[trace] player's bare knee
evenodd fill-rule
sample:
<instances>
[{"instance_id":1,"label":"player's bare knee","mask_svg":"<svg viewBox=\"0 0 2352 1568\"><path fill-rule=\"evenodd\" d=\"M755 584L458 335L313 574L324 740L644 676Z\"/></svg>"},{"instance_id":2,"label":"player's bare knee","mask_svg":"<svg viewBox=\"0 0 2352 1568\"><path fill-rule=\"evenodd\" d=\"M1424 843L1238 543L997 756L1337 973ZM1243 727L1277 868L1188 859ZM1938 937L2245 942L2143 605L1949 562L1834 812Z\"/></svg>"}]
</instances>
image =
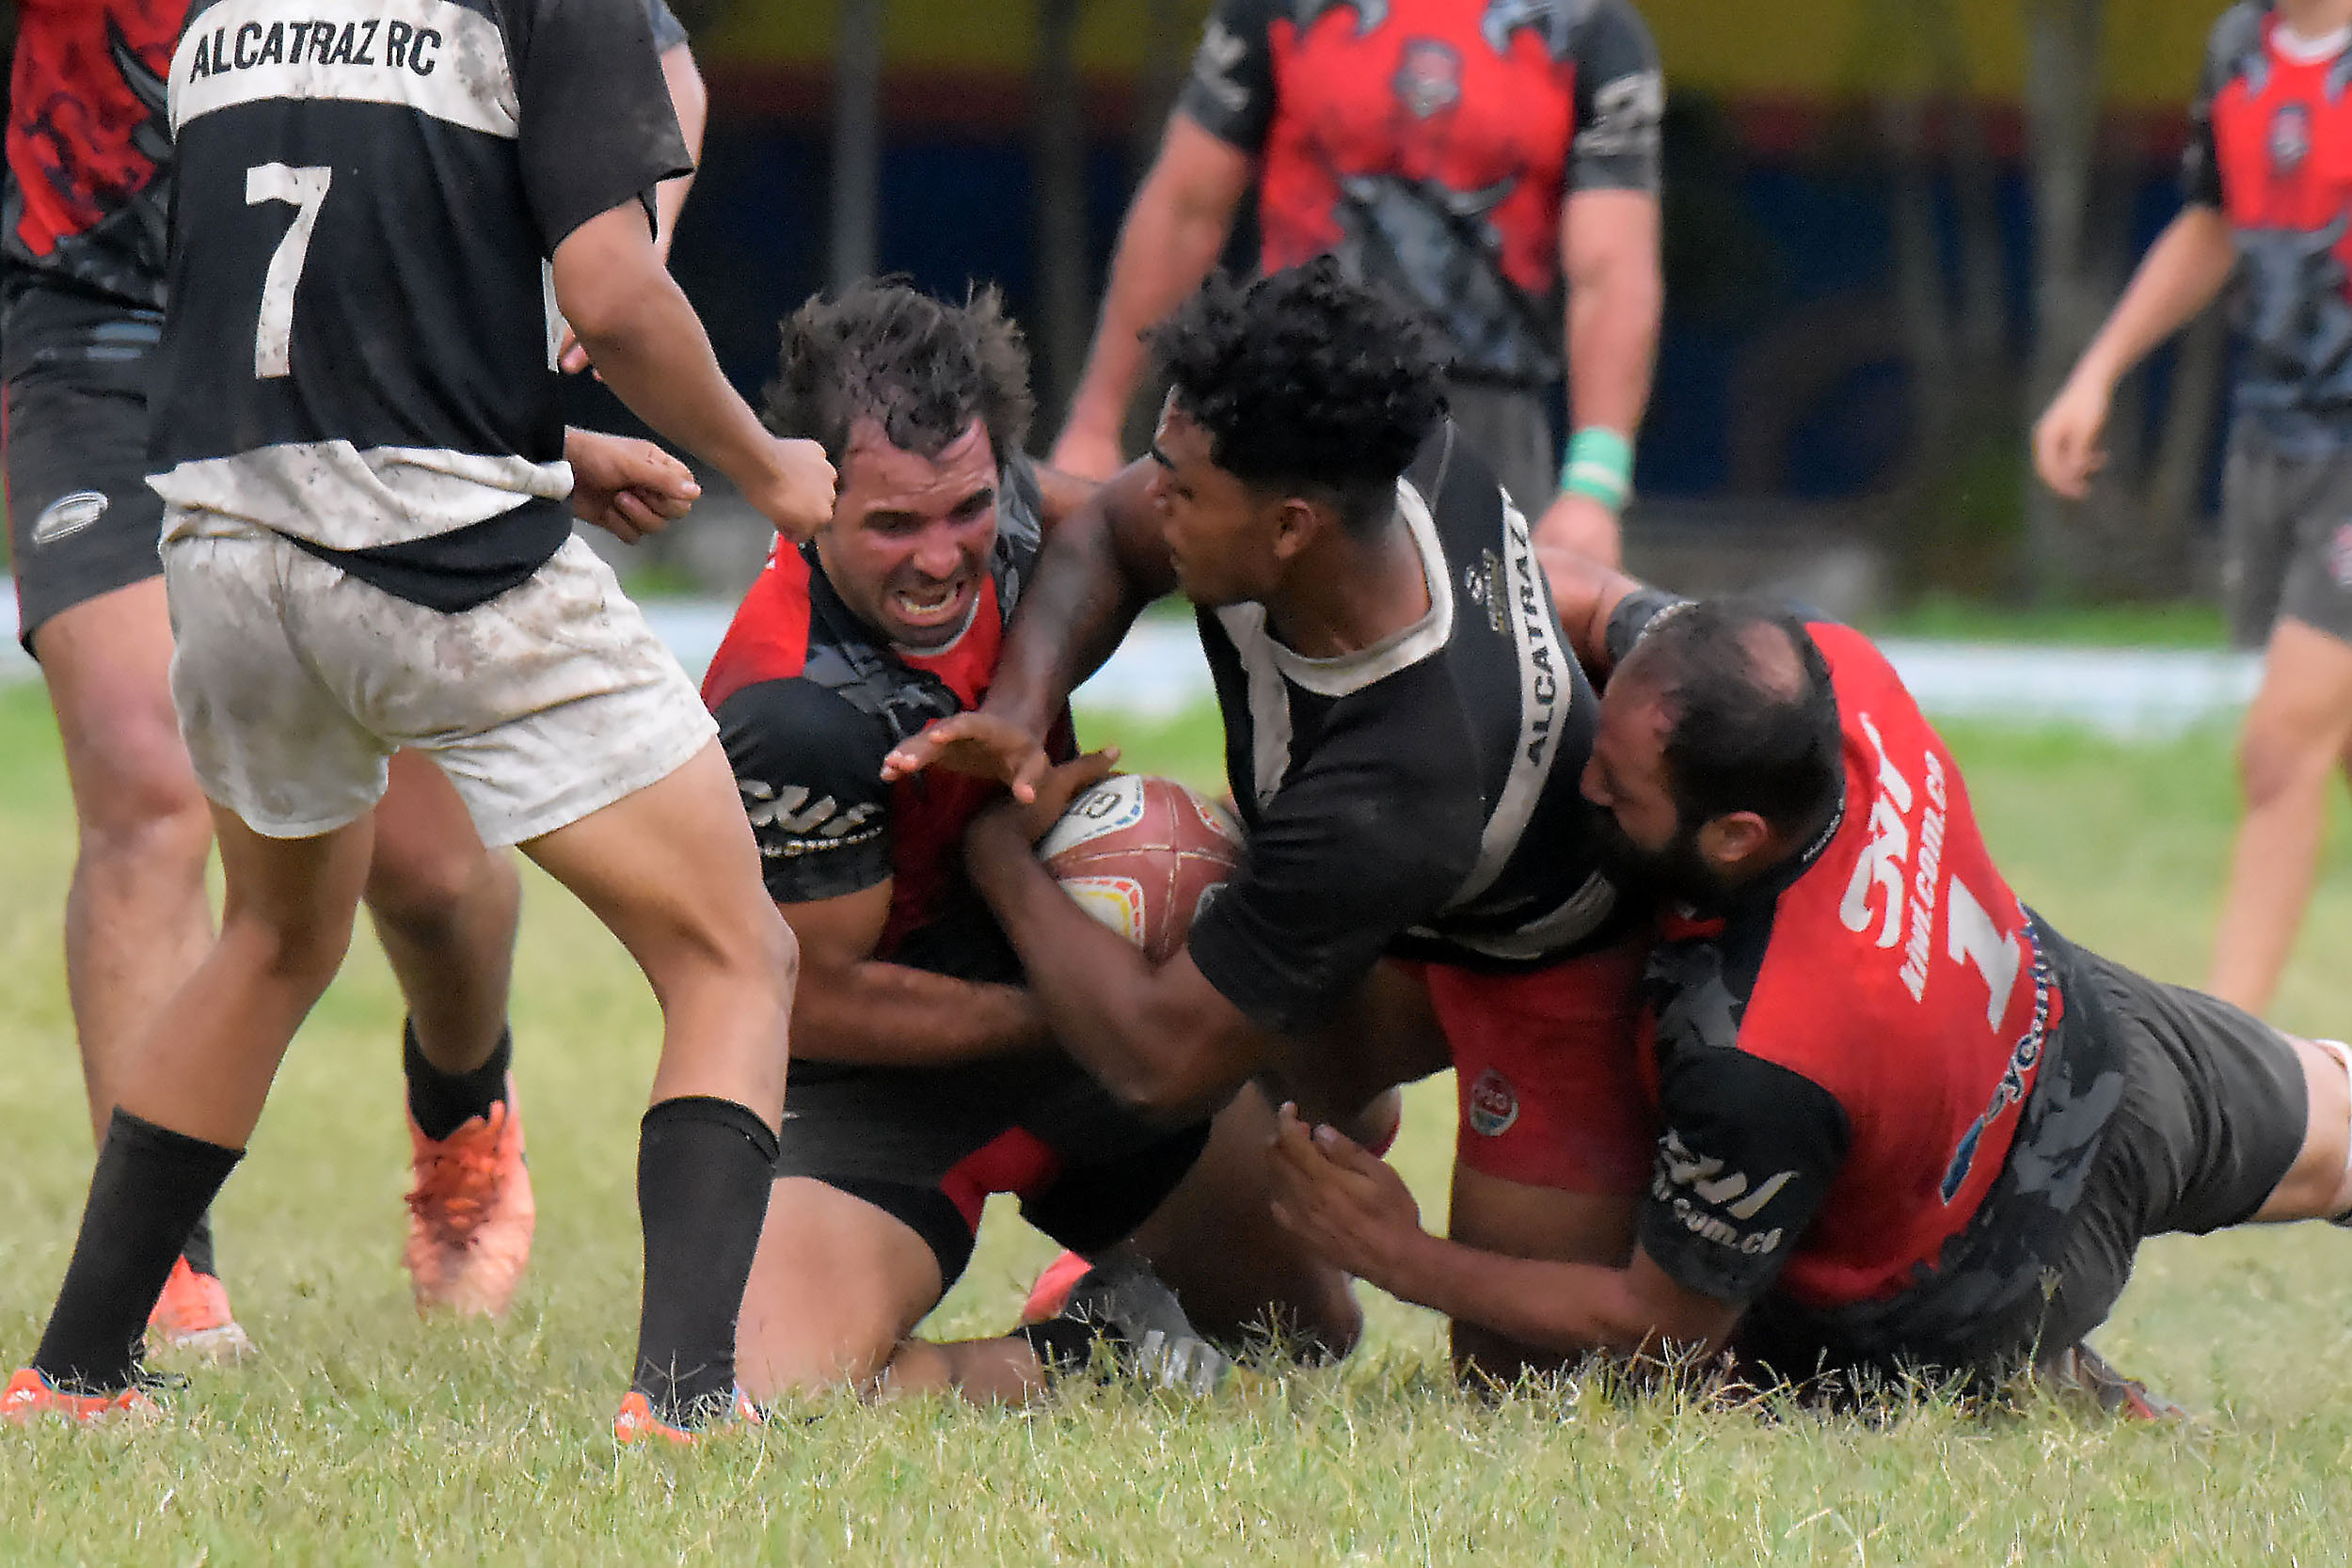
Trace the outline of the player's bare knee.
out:
<instances>
[{"instance_id":1,"label":"player's bare knee","mask_svg":"<svg viewBox=\"0 0 2352 1568\"><path fill-rule=\"evenodd\" d=\"M520 879L509 857L487 850L470 839L453 845L410 846L377 837L364 896L372 916L380 926L390 926L414 943L436 945L462 941L464 932L494 915L511 921L520 903Z\"/></svg>"},{"instance_id":2,"label":"player's bare knee","mask_svg":"<svg viewBox=\"0 0 2352 1568\"><path fill-rule=\"evenodd\" d=\"M87 782L77 793L81 858L91 868L117 867L142 881L174 876L201 876L212 844L211 808L179 751L176 734L163 742L109 745L88 759Z\"/></svg>"},{"instance_id":3,"label":"player's bare knee","mask_svg":"<svg viewBox=\"0 0 2352 1568\"><path fill-rule=\"evenodd\" d=\"M655 974L657 990L667 999L688 987L715 987L726 992L730 1014L741 1020L753 1009L764 1007L781 1018L789 1015L801 967L799 944L788 924L768 904L730 920L718 920L684 930L669 960L669 974Z\"/></svg>"},{"instance_id":4,"label":"player's bare knee","mask_svg":"<svg viewBox=\"0 0 2352 1568\"><path fill-rule=\"evenodd\" d=\"M224 912L220 936L223 946L241 955L248 965L276 984L315 995L323 992L337 972L349 946L352 930L352 911L336 911L313 906L272 911L232 904Z\"/></svg>"}]
</instances>

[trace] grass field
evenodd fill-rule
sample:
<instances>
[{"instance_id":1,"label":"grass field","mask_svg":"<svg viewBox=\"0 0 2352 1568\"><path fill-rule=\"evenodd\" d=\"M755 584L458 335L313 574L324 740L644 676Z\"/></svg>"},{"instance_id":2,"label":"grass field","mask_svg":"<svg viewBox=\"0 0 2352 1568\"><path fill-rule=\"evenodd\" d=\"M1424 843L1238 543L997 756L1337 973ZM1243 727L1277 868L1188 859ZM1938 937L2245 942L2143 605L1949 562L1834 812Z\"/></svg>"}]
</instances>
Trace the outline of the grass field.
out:
<instances>
[{"instance_id":1,"label":"grass field","mask_svg":"<svg viewBox=\"0 0 2352 1568\"><path fill-rule=\"evenodd\" d=\"M638 1258L632 1202L634 1132L657 1037L654 1006L619 950L558 890L532 880L515 1012L541 1216L533 1275L512 1320L495 1328L418 1323L397 1262L405 1159L396 1059L397 995L367 939L295 1047L249 1157L220 1203L221 1256L262 1358L197 1379L162 1427L141 1433L0 1432L0 1560L10 1561L845 1561L2142 1562L2344 1562L2352 1546L2352 1235L2318 1227L2154 1243L2103 1344L2112 1357L2209 1416L2202 1429L2153 1431L2082 1420L2054 1408L1986 1420L1929 1406L1880 1429L1801 1416L1775 1422L1570 1386L1484 1405L1449 1388L1431 1316L1375 1299L1367 1346L1341 1370L1257 1378L1200 1407L1108 1389L1008 1415L922 1402L872 1411L846 1402L746 1440L687 1454L616 1451L607 1433L633 1333ZM2167 977L2193 978L2201 964L2232 809L2226 738L2206 735L2152 749L1974 732L1955 736L1993 843L2020 888L2074 935ZM89 1160L58 955L57 913L73 844L55 740L37 688L0 689L0 1098L14 1117L0 1196L0 1360L28 1355L68 1251ZM2336 860L2280 1007L2281 1022L2324 1031L2352 1024L2352 879ZM1006 1325L1046 1244L1001 1213L935 1328L976 1333ZM1132 766L1201 778L1216 772L1213 718L1119 736ZM1397 1161L1434 1205L1449 1154L1448 1091L1420 1089Z\"/></svg>"}]
</instances>

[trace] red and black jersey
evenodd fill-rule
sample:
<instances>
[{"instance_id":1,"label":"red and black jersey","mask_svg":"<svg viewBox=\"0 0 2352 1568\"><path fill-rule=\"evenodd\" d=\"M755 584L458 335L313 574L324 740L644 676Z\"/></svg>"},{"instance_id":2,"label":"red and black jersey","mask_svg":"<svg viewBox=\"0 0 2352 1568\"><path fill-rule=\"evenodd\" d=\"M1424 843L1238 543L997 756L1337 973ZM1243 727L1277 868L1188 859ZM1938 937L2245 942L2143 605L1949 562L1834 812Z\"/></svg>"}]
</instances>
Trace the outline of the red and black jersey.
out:
<instances>
[{"instance_id":1,"label":"red and black jersey","mask_svg":"<svg viewBox=\"0 0 2352 1568\"><path fill-rule=\"evenodd\" d=\"M1936 1344L1993 1305L2039 1287L2122 1085L2102 1031L2068 1017L2069 948L2021 904L1988 855L1955 762L1882 654L1852 629L1818 624L1809 628L1831 668L1842 727L1847 789L1840 812L1803 856L1740 894L1721 918L1673 920L1645 978L1644 1058L1661 1105L1661 1147L1638 1224L1641 1245L1679 1283L1717 1299L1749 1305L1810 1343L1852 1354Z\"/></svg>"},{"instance_id":2,"label":"red and black jersey","mask_svg":"<svg viewBox=\"0 0 2352 1568\"><path fill-rule=\"evenodd\" d=\"M1561 376L1560 221L1565 196L1584 189L1658 190L1662 86L1655 44L1627 0L1218 0L1179 107L1190 119L1259 159L1263 264L1269 272L1331 250L1355 270L1421 302L1454 349L1461 372L1526 386Z\"/></svg>"},{"instance_id":3,"label":"red and black jersey","mask_svg":"<svg viewBox=\"0 0 2352 1568\"><path fill-rule=\"evenodd\" d=\"M2331 450L2352 437L2352 41L2341 37L2307 46L2286 30L2267 3L2235 5L2219 19L2210 36L2183 173L2185 198L2221 209L2233 227L2243 260L2239 325L2248 344L2235 388L2236 412L2289 450Z\"/></svg>"},{"instance_id":4,"label":"red and black jersey","mask_svg":"<svg viewBox=\"0 0 2352 1568\"><path fill-rule=\"evenodd\" d=\"M164 297L170 140L166 117L166 76L190 0L21 0L7 127L8 171L0 256L15 265L143 308L161 309Z\"/></svg>"},{"instance_id":5,"label":"red and black jersey","mask_svg":"<svg viewBox=\"0 0 2352 1568\"><path fill-rule=\"evenodd\" d=\"M744 598L703 683L760 848L767 889L779 903L793 904L846 895L890 881L891 909L876 957L968 979L1016 980L1018 961L962 870L961 837L972 816L999 792L993 784L939 769L891 784L881 779L882 763L893 747L935 721L980 705L993 679L1009 618L1041 542L1042 501L1035 471L1018 455L999 474L997 544L970 625L950 646L929 654L900 649L853 615L826 578L816 546L779 546ZM1055 737L1057 755L1069 755L1067 720Z\"/></svg>"}]
</instances>

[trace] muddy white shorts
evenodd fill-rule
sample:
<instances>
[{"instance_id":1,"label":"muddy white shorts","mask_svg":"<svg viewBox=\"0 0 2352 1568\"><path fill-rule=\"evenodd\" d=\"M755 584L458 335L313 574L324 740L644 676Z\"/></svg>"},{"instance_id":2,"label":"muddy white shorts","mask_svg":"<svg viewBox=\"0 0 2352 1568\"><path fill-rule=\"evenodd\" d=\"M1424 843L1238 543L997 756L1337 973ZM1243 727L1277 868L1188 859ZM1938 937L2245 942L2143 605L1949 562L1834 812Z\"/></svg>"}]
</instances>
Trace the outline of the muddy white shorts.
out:
<instances>
[{"instance_id":1,"label":"muddy white shorts","mask_svg":"<svg viewBox=\"0 0 2352 1568\"><path fill-rule=\"evenodd\" d=\"M564 827L668 776L715 737L715 726L691 681L597 556L575 536L521 585L467 611L446 614L383 593L268 531L211 515L170 518L163 556L175 645L170 682L183 736L204 792L265 837L314 837L358 819L384 794L390 753L405 747L430 753L462 797L485 843L519 844Z\"/></svg>"}]
</instances>

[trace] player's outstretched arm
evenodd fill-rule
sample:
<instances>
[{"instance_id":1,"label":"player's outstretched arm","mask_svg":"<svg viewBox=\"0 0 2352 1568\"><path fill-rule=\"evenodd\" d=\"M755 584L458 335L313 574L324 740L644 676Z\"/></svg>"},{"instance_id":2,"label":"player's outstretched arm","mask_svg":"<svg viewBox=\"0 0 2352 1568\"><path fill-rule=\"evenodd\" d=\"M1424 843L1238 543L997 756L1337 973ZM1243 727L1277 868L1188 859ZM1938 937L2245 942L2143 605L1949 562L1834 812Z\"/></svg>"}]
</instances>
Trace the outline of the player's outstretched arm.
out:
<instances>
[{"instance_id":1,"label":"player's outstretched arm","mask_svg":"<svg viewBox=\"0 0 2352 1568\"><path fill-rule=\"evenodd\" d=\"M1310 1128L1285 1105L1270 1154L1276 1218L1327 1261L1395 1296L1528 1345L1565 1353L1708 1354L1723 1346L1742 1307L1692 1291L1669 1276L1640 1249L1626 1269L1510 1257L1460 1244L1426 1232L1410 1194L1393 1169L1327 1124Z\"/></svg>"},{"instance_id":2,"label":"player's outstretched arm","mask_svg":"<svg viewBox=\"0 0 2352 1568\"><path fill-rule=\"evenodd\" d=\"M2032 430L2033 463L2042 480L2061 496L2079 500L2105 460L2102 437L2115 387L2149 352L2178 330L2216 298L2233 270L2237 252L2229 222L2217 207L2194 202L2183 208L2151 247L2115 308Z\"/></svg>"},{"instance_id":3,"label":"player's outstretched arm","mask_svg":"<svg viewBox=\"0 0 2352 1568\"><path fill-rule=\"evenodd\" d=\"M553 261L557 303L605 379L626 404L662 435L717 466L789 539L805 539L831 516L836 476L818 443L771 436L722 373L699 319L660 261L642 207L633 198L578 226L556 246Z\"/></svg>"},{"instance_id":4,"label":"player's outstretched arm","mask_svg":"<svg viewBox=\"0 0 2352 1568\"><path fill-rule=\"evenodd\" d=\"M987 698L979 708L941 721L896 747L883 761L882 776L895 781L937 766L1001 781L1025 804L1033 800L1047 766L1043 741L1073 689L1111 655L1146 605L1174 589L1174 575L1159 530L1152 492L1154 465L1139 460L1097 490L1050 531L1012 621Z\"/></svg>"},{"instance_id":5,"label":"player's outstretched arm","mask_svg":"<svg viewBox=\"0 0 2352 1568\"><path fill-rule=\"evenodd\" d=\"M1179 110L1171 115L1158 156L1136 195L1115 253L1098 328L1065 426L1052 454L1052 466L1085 478L1106 479L1120 467L1120 433L1145 365L1142 332L1163 320L1202 282L1225 246L1238 205L1256 171L1256 159Z\"/></svg>"},{"instance_id":6,"label":"player's outstretched arm","mask_svg":"<svg viewBox=\"0 0 2352 1568\"><path fill-rule=\"evenodd\" d=\"M1275 1042L1215 989L1183 950L1155 968L1139 950L1086 913L1036 859L1033 842L1059 812L1045 809L1070 794L1048 787L1035 808L999 806L976 818L965 842L971 876L1022 958L1030 991L1057 1041L1114 1095L1139 1114L1181 1125L1212 1114L1269 1059Z\"/></svg>"}]
</instances>

